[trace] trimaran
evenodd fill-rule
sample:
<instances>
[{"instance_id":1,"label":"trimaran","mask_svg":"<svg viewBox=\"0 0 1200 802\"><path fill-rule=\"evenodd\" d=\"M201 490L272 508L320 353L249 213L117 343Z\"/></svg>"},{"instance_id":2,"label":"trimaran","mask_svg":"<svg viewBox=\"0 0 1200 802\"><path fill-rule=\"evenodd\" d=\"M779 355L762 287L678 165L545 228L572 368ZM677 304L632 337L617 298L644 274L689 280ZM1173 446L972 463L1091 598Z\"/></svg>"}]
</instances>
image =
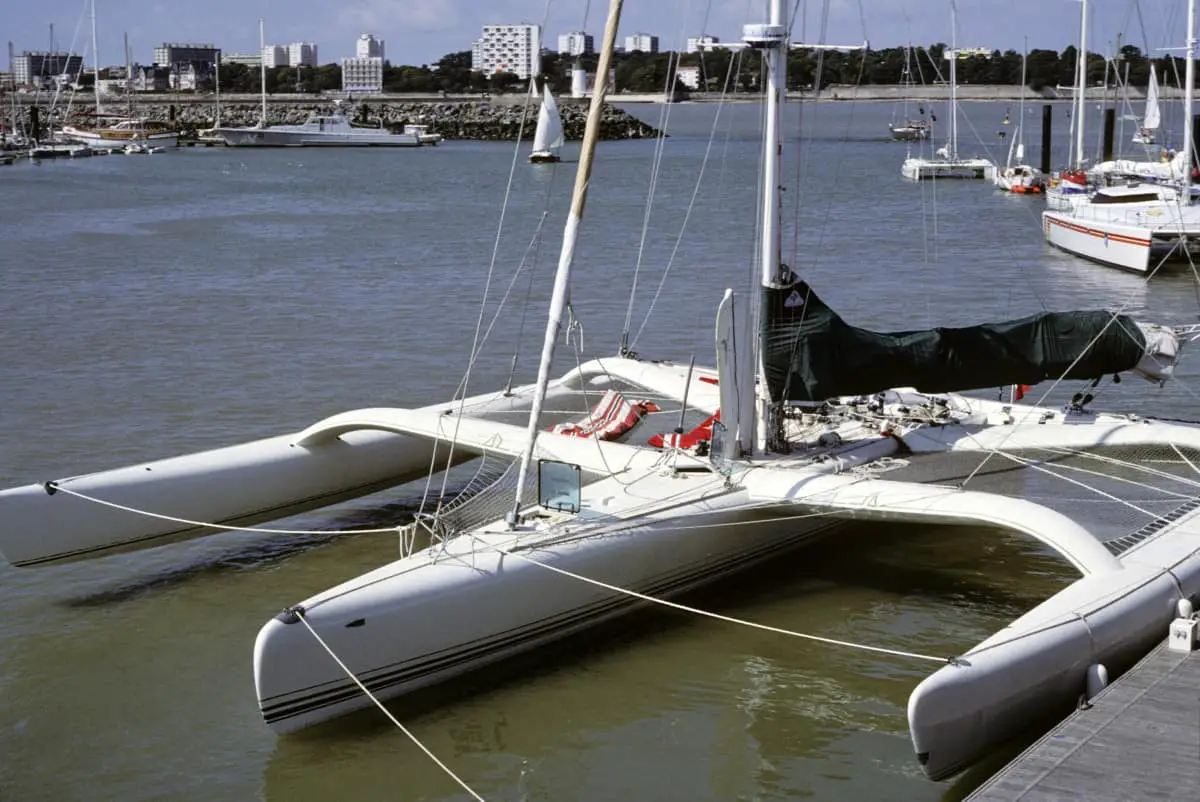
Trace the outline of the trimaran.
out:
<instances>
[{"instance_id":1,"label":"trimaran","mask_svg":"<svg viewBox=\"0 0 1200 802\"><path fill-rule=\"evenodd\" d=\"M766 66L758 286L750 292L727 290L716 309L715 369L621 355L587 362L552 380L551 362L566 311L574 247L587 196L606 82L596 82L566 225L536 384L418 409L361 409L327 418L298 433L129 467L0 491L0 550L14 566L35 566L153 546L316 508L423 476L434 459L446 466L477 455L502 468L487 488L421 515L404 534L431 538L397 560L297 603L265 623L254 646L254 674L261 712L272 730L286 734L371 704L323 648L322 641L368 689L385 701L430 686L771 558L850 519L965 524L1008 530L1047 543L1079 570L1083 577L989 639L945 663L912 691L907 717L916 754L929 777L947 778L1046 712L1073 703L1101 664L1118 672L1163 636L1174 600L1200 590L1200 505L1196 496L1200 426L1090 411L1090 388L1065 409L959 395L956 391L1076 379L1135 374L1159 383L1170 378L1180 344L1194 334L1103 311L1046 313L1010 322L954 329L876 333L844 323L781 259L781 115L790 35L782 0L770 0L768 22L744 27L744 46L760 53ZM1138 489L1167 484L1157 502L1137 502L1145 525L1096 530L1027 497L1026 485L1000 493L973 489L970 483L1022 469L1068 478L1074 496L1117 463L1133 471ZM622 420L640 393L670 400L708 419L707 427L653 446L546 430L567 400L600 400ZM622 3L611 0L597 74L607 75ZM1118 459L1158 450L1174 456L1179 476L1162 461ZM527 427L497 421L528 410ZM1116 490L1103 490L1096 500L1113 501Z\"/></svg>"}]
</instances>

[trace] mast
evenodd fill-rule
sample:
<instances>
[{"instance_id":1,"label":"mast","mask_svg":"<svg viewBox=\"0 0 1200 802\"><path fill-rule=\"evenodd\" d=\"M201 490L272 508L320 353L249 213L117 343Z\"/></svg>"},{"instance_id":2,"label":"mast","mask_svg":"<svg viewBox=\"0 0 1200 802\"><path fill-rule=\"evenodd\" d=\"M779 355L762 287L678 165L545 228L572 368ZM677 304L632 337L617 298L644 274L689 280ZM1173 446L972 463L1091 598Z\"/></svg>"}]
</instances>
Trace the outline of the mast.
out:
<instances>
[{"instance_id":1,"label":"mast","mask_svg":"<svg viewBox=\"0 0 1200 802\"><path fill-rule=\"evenodd\" d=\"M1075 115L1075 162L1077 168L1082 169L1084 162L1083 150L1084 144L1083 125L1085 114L1085 98L1087 82L1086 70L1087 66L1087 6L1088 0L1081 0L1081 23L1080 48L1077 57L1077 93Z\"/></svg>"},{"instance_id":2,"label":"mast","mask_svg":"<svg viewBox=\"0 0 1200 802\"><path fill-rule=\"evenodd\" d=\"M129 116L133 117L133 101L132 84L131 67L127 32L125 32L123 41L124 47L126 82L126 91L128 111Z\"/></svg>"},{"instance_id":3,"label":"mast","mask_svg":"<svg viewBox=\"0 0 1200 802\"><path fill-rule=\"evenodd\" d=\"M222 56L222 52L218 50L216 63L214 67L215 112L215 119L212 127L216 128L220 127L220 94L219 71L219 66Z\"/></svg>"},{"instance_id":4,"label":"mast","mask_svg":"<svg viewBox=\"0 0 1200 802\"><path fill-rule=\"evenodd\" d=\"M260 80L261 110L259 127L266 127L267 113L267 97L265 85L266 77L265 52L265 44L264 23L262 18L260 18Z\"/></svg>"},{"instance_id":5,"label":"mast","mask_svg":"<svg viewBox=\"0 0 1200 802\"><path fill-rule=\"evenodd\" d=\"M100 62L98 57L97 40L96 11L95 0L92 0L91 5L90 23L91 27L92 49L94 64L94 80L93 84L94 88L95 108L96 115L101 112L101 95L99 82L100 70Z\"/></svg>"},{"instance_id":6,"label":"mast","mask_svg":"<svg viewBox=\"0 0 1200 802\"><path fill-rule=\"evenodd\" d=\"M508 518L510 527L516 525L540 426L540 416L545 397L556 344L568 302L570 277L579 225L585 208L595 148L599 133L601 113L607 88L609 70L624 0L611 0L575 180L571 204L564 228L563 238L550 305L537 382L529 419L526 445L522 455L515 499Z\"/></svg>"},{"instance_id":7,"label":"mast","mask_svg":"<svg viewBox=\"0 0 1200 802\"><path fill-rule=\"evenodd\" d=\"M1019 163L1023 163L1024 159L1023 133L1024 117L1024 93L1027 85L1026 68L1026 64L1028 47L1027 36L1024 39L1022 59L1021 84L1021 92L1018 109L1019 119L1016 133L1017 143L1016 159Z\"/></svg>"},{"instance_id":8,"label":"mast","mask_svg":"<svg viewBox=\"0 0 1200 802\"><path fill-rule=\"evenodd\" d=\"M1194 87L1195 79L1195 12L1196 0L1189 0L1188 7L1185 78L1184 121L1183 148L1184 156L1182 187L1184 202L1191 203L1190 191L1194 144L1192 140Z\"/></svg>"},{"instance_id":9,"label":"mast","mask_svg":"<svg viewBox=\"0 0 1200 802\"><path fill-rule=\"evenodd\" d=\"M958 156L957 147L957 105L956 68L958 57L956 40L957 22L957 13L955 1L951 0L950 4L951 14L951 45L949 75L950 83L950 128L949 161L957 161Z\"/></svg>"},{"instance_id":10,"label":"mast","mask_svg":"<svg viewBox=\"0 0 1200 802\"><path fill-rule=\"evenodd\" d=\"M781 197L781 157L782 151L781 118L786 89L788 45L783 0L769 0L767 24L746 24L743 29L743 39L747 47L761 50L767 73L763 143L762 199L760 253L761 286L765 288L782 288L789 279L782 265L780 219ZM751 430L739 438L738 446L745 455L756 449L764 450L776 446L778 407L769 396L762 357L760 353L759 370L761 377L759 397L759 416L750 416ZM761 430L756 434L752 428L755 422L761 423Z\"/></svg>"}]
</instances>

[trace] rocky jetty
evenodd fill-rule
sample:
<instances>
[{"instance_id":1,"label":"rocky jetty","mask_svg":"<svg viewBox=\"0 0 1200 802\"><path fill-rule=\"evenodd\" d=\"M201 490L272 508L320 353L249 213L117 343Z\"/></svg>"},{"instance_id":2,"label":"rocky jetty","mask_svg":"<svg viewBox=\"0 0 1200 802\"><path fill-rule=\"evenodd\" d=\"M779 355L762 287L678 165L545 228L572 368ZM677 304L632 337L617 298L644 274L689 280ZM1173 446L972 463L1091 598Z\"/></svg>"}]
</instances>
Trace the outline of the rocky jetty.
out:
<instances>
[{"instance_id":1,"label":"rocky jetty","mask_svg":"<svg viewBox=\"0 0 1200 802\"><path fill-rule=\"evenodd\" d=\"M515 140L523 129L523 138L532 139L539 107L532 104L481 101L459 102L391 102L381 101L355 105L347 110L353 121L370 125L382 123L390 129L401 130L405 124L422 124L447 139L468 140ZM143 100L136 105L135 114L157 120L174 120L186 134L213 126L215 106L211 103L153 103ZM659 136L656 129L615 106L604 104L599 137L605 140L641 139ZM319 102L271 102L267 108L268 124L301 124L312 111L331 111L331 104ZM236 102L221 105L221 124L225 126L250 126L258 124L261 106L257 103ZM582 139L587 113L587 103L566 100L559 107L563 123L564 134L567 139ZM78 111L90 113L92 108L75 106Z\"/></svg>"}]
</instances>

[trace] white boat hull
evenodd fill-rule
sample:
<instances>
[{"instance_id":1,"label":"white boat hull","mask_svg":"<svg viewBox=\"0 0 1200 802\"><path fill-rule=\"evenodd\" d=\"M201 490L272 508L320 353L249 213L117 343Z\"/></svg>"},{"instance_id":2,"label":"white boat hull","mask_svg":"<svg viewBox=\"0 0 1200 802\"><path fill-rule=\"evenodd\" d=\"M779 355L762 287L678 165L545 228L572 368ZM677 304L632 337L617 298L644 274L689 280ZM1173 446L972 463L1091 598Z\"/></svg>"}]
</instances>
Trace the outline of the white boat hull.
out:
<instances>
[{"instance_id":1,"label":"white boat hull","mask_svg":"<svg viewBox=\"0 0 1200 802\"><path fill-rule=\"evenodd\" d=\"M556 574L544 567L490 549L483 543L512 544L512 533L502 532L479 537L462 536L447 542L445 554L435 547L371 572L300 603L307 621L377 697L384 700L406 695L535 648L633 610L641 603L635 598ZM617 586L661 597L673 596L775 556L837 523L827 519L753 521L753 512L718 508L736 506L744 492L716 500L707 515L687 517L688 526L680 526L670 517L541 546L532 544L522 552L534 560ZM286 611L261 628L254 649L255 682L264 719L278 733L289 733L372 705L330 658L303 624Z\"/></svg>"},{"instance_id":2,"label":"white boat hull","mask_svg":"<svg viewBox=\"0 0 1200 802\"><path fill-rule=\"evenodd\" d=\"M916 158L909 158L902 163L902 176L907 179L916 181L940 179L973 180L983 180L994 181L996 170L995 164L983 159L941 160L932 160Z\"/></svg>"},{"instance_id":3,"label":"white boat hull","mask_svg":"<svg viewBox=\"0 0 1200 802\"><path fill-rule=\"evenodd\" d=\"M1147 228L1105 223L1102 227L1077 218L1069 213L1048 210L1042 214L1044 235L1051 245L1078 256L1107 265L1145 274L1150 267L1152 244L1152 232Z\"/></svg>"},{"instance_id":4,"label":"white boat hull","mask_svg":"<svg viewBox=\"0 0 1200 802\"><path fill-rule=\"evenodd\" d=\"M221 137L230 147L420 147L422 143L415 135L394 134L381 130L364 130L349 132L322 132L298 130L282 130L276 127L261 128L214 128L214 134Z\"/></svg>"}]
</instances>

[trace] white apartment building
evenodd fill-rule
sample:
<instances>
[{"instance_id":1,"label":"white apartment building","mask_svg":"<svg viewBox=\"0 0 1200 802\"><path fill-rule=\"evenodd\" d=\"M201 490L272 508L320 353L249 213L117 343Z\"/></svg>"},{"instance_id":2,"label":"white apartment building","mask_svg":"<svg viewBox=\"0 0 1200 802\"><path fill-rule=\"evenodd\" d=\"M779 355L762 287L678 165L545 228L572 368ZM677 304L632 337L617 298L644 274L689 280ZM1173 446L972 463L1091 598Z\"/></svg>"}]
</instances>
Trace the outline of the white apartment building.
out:
<instances>
[{"instance_id":1,"label":"white apartment building","mask_svg":"<svg viewBox=\"0 0 1200 802\"><path fill-rule=\"evenodd\" d=\"M280 45L267 45L263 47L262 56L262 63L266 68L271 69L288 65L288 49Z\"/></svg>"},{"instance_id":2,"label":"white apartment building","mask_svg":"<svg viewBox=\"0 0 1200 802\"><path fill-rule=\"evenodd\" d=\"M262 53L221 53L221 64L239 64L257 69L262 64Z\"/></svg>"},{"instance_id":3,"label":"white apartment building","mask_svg":"<svg viewBox=\"0 0 1200 802\"><path fill-rule=\"evenodd\" d=\"M655 53L659 53L659 37L646 33L635 33L625 38L625 43L624 48L626 52L634 52Z\"/></svg>"},{"instance_id":4,"label":"white apartment building","mask_svg":"<svg viewBox=\"0 0 1200 802\"><path fill-rule=\"evenodd\" d=\"M318 65L318 49L316 43L302 42L295 42L287 45L288 53L287 62L290 67L304 66L314 67Z\"/></svg>"},{"instance_id":5,"label":"white apartment building","mask_svg":"<svg viewBox=\"0 0 1200 802\"><path fill-rule=\"evenodd\" d=\"M585 55L594 53L594 36L581 31L575 31L558 35L558 53L573 56Z\"/></svg>"},{"instance_id":6,"label":"white apartment building","mask_svg":"<svg viewBox=\"0 0 1200 802\"><path fill-rule=\"evenodd\" d=\"M715 46L720 46L720 38L704 34L698 37L689 37L686 41L686 51L689 53L694 53L711 50Z\"/></svg>"},{"instance_id":7,"label":"white apartment building","mask_svg":"<svg viewBox=\"0 0 1200 802\"><path fill-rule=\"evenodd\" d=\"M356 58L378 58L381 60L385 59L384 41L376 38L373 34L363 33L358 39L356 45Z\"/></svg>"},{"instance_id":8,"label":"white apartment building","mask_svg":"<svg viewBox=\"0 0 1200 802\"><path fill-rule=\"evenodd\" d=\"M514 73L523 80L540 73L540 58L542 33L540 25L532 24L512 25L484 25L482 31L482 37L472 45L472 69L487 74L504 71Z\"/></svg>"},{"instance_id":9,"label":"white apartment building","mask_svg":"<svg viewBox=\"0 0 1200 802\"><path fill-rule=\"evenodd\" d=\"M380 93L383 88L383 57L354 57L352 58L343 58L341 62L342 74L342 91L349 93L357 92L368 93Z\"/></svg>"}]
</instances>

